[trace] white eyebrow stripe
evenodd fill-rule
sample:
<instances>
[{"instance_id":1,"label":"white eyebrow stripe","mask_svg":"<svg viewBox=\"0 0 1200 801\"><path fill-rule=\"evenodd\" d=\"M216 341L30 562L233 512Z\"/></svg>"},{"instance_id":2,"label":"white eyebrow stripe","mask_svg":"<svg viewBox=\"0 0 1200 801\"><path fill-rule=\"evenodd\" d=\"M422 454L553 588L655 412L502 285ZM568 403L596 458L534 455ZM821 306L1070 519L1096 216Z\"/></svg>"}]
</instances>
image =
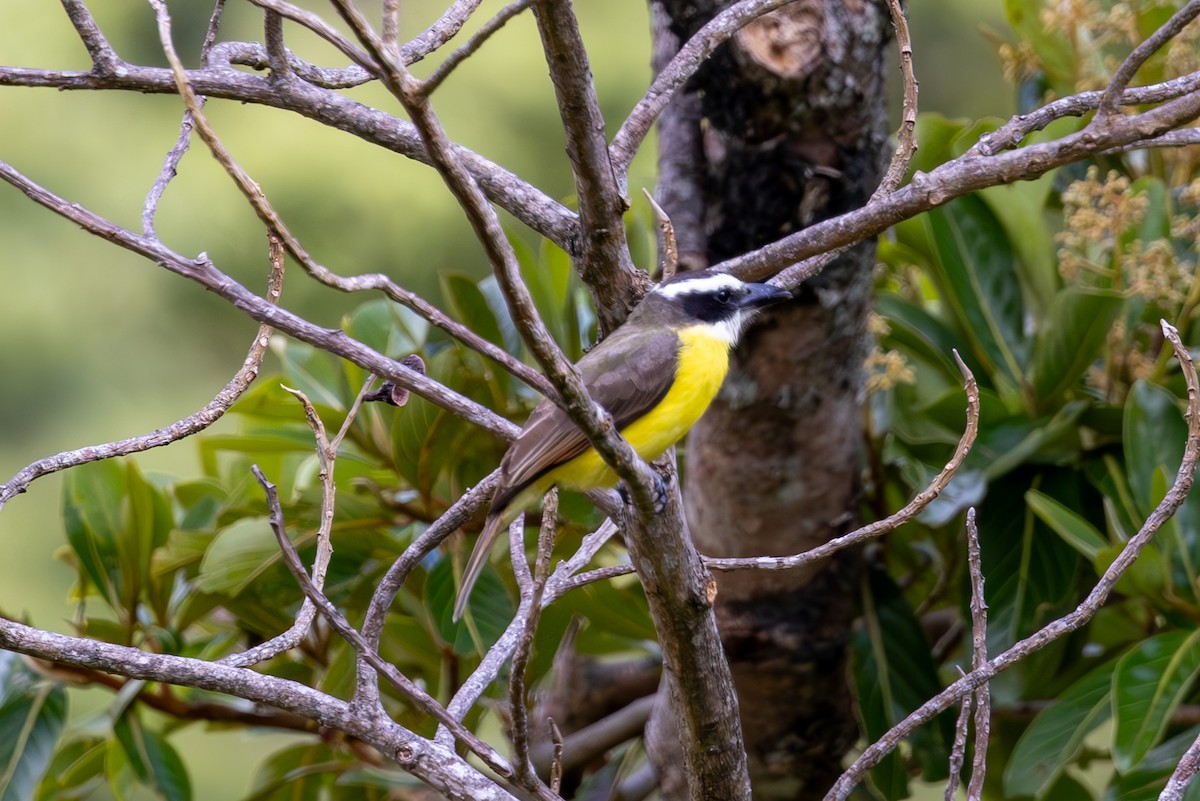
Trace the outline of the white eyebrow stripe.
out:
<instances>
[{"instance_id":1,"label":"white eyebrow stripe","mask_svg":"<svg viewBox=\"0 0 1200 801\"><path fill-rule=\"evenodd\" d=\"M744 285L740 280L729 274L717 273L702 278L681 280L656 288L655 292L665 297L674 298L684 294L695 294L713 292L723 288L735 290L739 289Z\"/></svg>"}]
</instances>

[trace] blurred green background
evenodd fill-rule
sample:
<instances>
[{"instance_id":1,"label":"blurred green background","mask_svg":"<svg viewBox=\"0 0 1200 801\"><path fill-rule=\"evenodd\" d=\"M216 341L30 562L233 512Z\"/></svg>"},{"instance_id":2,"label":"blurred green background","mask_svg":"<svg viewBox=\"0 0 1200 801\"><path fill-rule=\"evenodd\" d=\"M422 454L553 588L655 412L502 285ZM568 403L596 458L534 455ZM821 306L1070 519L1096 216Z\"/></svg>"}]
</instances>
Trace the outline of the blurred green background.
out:
<instances>
[{"instance_id":1,"label":"blurred green background","mask_svg":"<svg viewBox=\"0 0 1200 801\"><path fill-rule=\"evenodd\" d=\"M0 482L33 460L63 450L140 434L175 421L207 402L240 365L256 325L208 293L66 223L4 185L0 197ZM258 180L284 218L318 260L342 274L381 270L437 302L440 270L482 274L486 268L470 231L434 171L317 124L276 110L213 101L207 111L236 160ZM181 105L176 97L5 88L0 89L0 157L42 185L125 225L138 228L143 199L177 133ZM480 53L461 66L435 97L435 106L453 138L529 180L553 197L568 198L573 191L552 92L530 15L511 21ZM969 117L1009 115L1015 103L984 29L1003 30L1001 0L921 0L909 6L922 110ZM199 146L185 159L160 208L157 227L165 243L187 256L207 252L219 268L261 292L267 271L263 230L227 178ZM59 515L60 479L42 478L0 513L0 613L69 632L71 571L51 555L64 541ZM576 4L611 134L650 80L647 8L640 0L583 0ZM0 2L0 65L87 70L87 56L58 4ZM190 762L198 798L231 797L248 789L252 765L284 738L212 735L195 728L176 743ZM152 9L140 0L97 0L90 5L117 52L132 63L163 65ZM364 298L335 295L293 270L285 283L284 304L320 324L333 325ZM171 2L178 49L192 65L210 11L207 2ZM195 448L186 442L138 457L146 470L186 474L195 468ZM259 11L247 3L229 0L222 39L261 40ZM313 36L288 28L288 46L323 66L345 61ZM438 15L441 3L404 1L403 31L412 36ZM649 142L631 173L631 194L653 186L653 142ZM397 113L397 104L375 86L350 91L360 101ZM503 5L486 1L467 31ZM98 708L110 699L106 693L92 694ZM323 3L302 4L329 16Z\"/></svg>"}]
</instances>

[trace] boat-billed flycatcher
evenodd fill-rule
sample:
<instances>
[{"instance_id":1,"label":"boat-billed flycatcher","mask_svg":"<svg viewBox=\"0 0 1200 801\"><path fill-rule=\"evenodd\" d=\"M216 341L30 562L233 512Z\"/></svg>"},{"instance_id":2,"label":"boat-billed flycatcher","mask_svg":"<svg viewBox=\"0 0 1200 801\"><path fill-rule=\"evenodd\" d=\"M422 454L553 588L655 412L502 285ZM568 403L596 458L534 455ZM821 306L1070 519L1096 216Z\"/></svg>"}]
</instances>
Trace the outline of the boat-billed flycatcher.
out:
<instances>
[{"instance_id":1,"label":"boat-billed flycatcher","mask_svg":"<svg viewBox=\"0 0 1200 801\"><path fill-rule=\"evenodd\" d=\"M589 396L612 415L616 426L640 457L651 461L680 440L707 409L728 372L730 353L748 321L759 308L792 297L790 292L768 284L743 282L730 275L705 270L681 273L650 291L622 325L577 363ZM546 399L538 405L501 461L500 477L482 533L468 561L454 611L455 621L463 615L470 592L503 528L554 484L580 490L612 487L618 479L566 413Z\"/></svg>"}]
</instances>

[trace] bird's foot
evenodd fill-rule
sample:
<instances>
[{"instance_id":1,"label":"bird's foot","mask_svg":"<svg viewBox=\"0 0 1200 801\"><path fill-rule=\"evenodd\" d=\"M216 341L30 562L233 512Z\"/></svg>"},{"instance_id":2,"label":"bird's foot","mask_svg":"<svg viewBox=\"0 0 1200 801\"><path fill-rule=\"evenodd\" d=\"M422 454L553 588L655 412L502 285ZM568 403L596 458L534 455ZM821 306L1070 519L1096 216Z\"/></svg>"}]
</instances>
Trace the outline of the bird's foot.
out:
<instances>
[{"instance_id":1,"label":"bird's foot","mask_svg":"<svg viewBox=\"0 0 1200 801\"><path fill-rule=\"evenodd\" d=\"M652 469L651 474L653 480L652 493L652 512L656 515L661 514L666 510L669 494L669 485L667 479L657 471ZM617 490L625 507L635 504L626 482L622 482L618 484Z\"/></svg>"}]
</instances>

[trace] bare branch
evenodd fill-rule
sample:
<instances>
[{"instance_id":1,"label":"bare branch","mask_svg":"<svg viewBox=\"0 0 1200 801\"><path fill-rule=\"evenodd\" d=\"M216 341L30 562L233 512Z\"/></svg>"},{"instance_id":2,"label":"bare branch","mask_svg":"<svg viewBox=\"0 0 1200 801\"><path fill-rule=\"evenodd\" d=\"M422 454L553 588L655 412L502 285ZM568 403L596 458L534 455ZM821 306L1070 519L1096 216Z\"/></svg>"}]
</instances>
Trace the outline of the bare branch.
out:
<instances>
[{"instance_id":1,"label":"bare branch","mask_svg":"<svg viewBox=\"0 0 1200 801\"><path fill-rule=\"evenodd\" d=\"M972 621L972 671L982 670L987 661L986 633L987 618L979 539L974 507L967 511L966 523L968 544L968 561L971 584L970 610ZM987 747L989 738L991 709L989 684L986 680L975 689L975 710L974 717L975 735L972 770L967 796L968 801L981 801L987 764Z\"/></svg>"},{"instance_id":2,"label":"bare branch","mask_svg":"<svg viewBox=\"0 0 1200 801\"><path fill-rule=\"evenodd\" d=\"M1196 467L1200 459L1200 386L1192 360L1176 329L1165 321L1160 321L1164 336L1171 344L1182 369L1188 392L1188 409L1186 415L1188 434L1183 457L1172 486L1135 536L1128 541L1085 599L1069 614L1052 622L955 682L920 707L865 750L843 774L825 796L825 801L844 801L866 772L915 729L989 681L997 674L1056 640L1082 627L1094 616L1110 595L1116 583L1135 561L1143 549L1184 501L1194 482Z\"/></svg>"},{"instance_id":3,"label":"bare branch","mask_svg":"<svg viewBox=\"0 0 1200 801\"><path fill-rule=\"evenodd\" d=\"M323 423L310 400L302 391L283 387L302 403L306 418L314 435L320 468L319 477L322 493L320 522L316 538L317 548L310 579L315 592L323 592L328 567L333 552L331 540L336 498L336 489L333 479L333 471L338 445L355 418L365 395L376 380L371 376L360 391L335 440L330 443ZM306 597L292 626L284 632L241 653L231 655L219 661L224 664L245 667L265 661L298 645L308 633L316 614L316 608L311 599ZM272 517L278 512L280 517L271 521L272 529L283 532L282 510L277 506L271 506Z\"/></svg>"},{"instance_id":4,"label":"bare branch","mask_svg":"<svg viewBox=\"0 0 1200 801\"><path fill-rule=\"evenodd\" d=\"M283 21L281 16L271 10L264 10L264 36L269 66L274 80L287 80L292 74L289 56L285 46L283 30Z\"/></svg>"},{"instance_id":5,"label":"bare branch","mask_svg":"<svg viewBox=\"0 0 1200 801\"><path fill-rule=\"evenodd\" d=\"M659 267L660 280L664 281L670 278L675 274L678 267L678 252L674 227L669 216L657 202L648 190L642 189L654 212L658 222L662 239L662 254Z\"/></svg>"},{"instance_id":6,"label":"bare branch","mask_svg":"<svg viewBox=\"0 0 1200 801\"><path fill-rule=\"evenodd\" d=\"M116 73L122 66L122 62L101 31L83 0L61 0L64 8L92 60L94 72L99 75L110 75Z\"/></svg>"},{"instance_id":7,"label":"bare branch","mask_svg":"<svg viewBox=\"0 0 1200 801\"><path fill-rule=\"evenodd\" d=\"M1163 790L1159 796L1157 801L1183 801L1187 789L1200 769L1200 737L1198 737L1187 750L1176 767Z\"/></svg>"},{"instance_id":8,"label":"bare branch","mask_svg":"<svg viewBox=\"0 0 1200 801\"><path fill-rule=\"evenodd\" d=\"M949 775L944 794L944 801L955 801L958 789L962 782L962 773L965 757L965 752L972 705L973 695L967 695L962 700L955 727L955 737L952 747L949 762Z\"/></svg>"},{"instance_id":9,"label":"bare branch","mask_svg":"<svg viewBox=\"0 0 1200 801\"><path fill-rule=\"evenodd\" d=\"M1200 0L1193 0L1170 17L1163 25L1150 36L1138 44L1113 75L1101 98L1093 125L1116 114L1121 103L1121 96L1143 64L1154 54L1180 33L1186 26L1200 14Z\"/></svg>"},{"instance_id":10,"label":"bare branch","mask_svg":"<svg viewBox=\"0 0 1200 801\"><path fill-rule=\"evenodd\" d=\"M170 271L201 285L251 317L318 348L342 357L371 373L390 380L477 425L507 439L513 439L519 431L518 427L458 393L353 339L340 330L322 328L254 294L215 267L206 257L188 259L171 250L154 238L141 236L119 226L76 203L69 202L33 182L4 162L0 161L0 179L16 187L32 200L98 236L157 263Z\"/></svg>"},{"instance_id":11,"label":"bare branch","mask_svg":"<svg viewBox=\"0 0 1200 801\"><path fill-rule=\"evenodd\" d=\"M456 0L443 15L418 36L406 44L400 51L400 56L405 64L415 63L443 46L455 36L482 2L482 0Z\"/></svg>"},{"instance_id":12,"label":"bare branch","mask_svg":"<svg viewBox=\"0 0 1200 801\"><path fill-rule=\"evenodd\" d=\"M542 521L539 531L537 553L533 578L528 591L528 614L525 618L522 633L512 657L509 691L514 766L519 780L531 790L538 791L543 788L548 792L553 792L540 781L531 757L527 697L528 668L533 648L533 642L542 609L542 599L549 573L557 521L558 503L557 490L552 489L544 495ZM523 562L525 557L521 554L515 561Z\"/></svg>"},{"instance_id":13,"label":"bare branch","mask_svg":"<svg viewBox=\"0 0 1200 801\"><path fill-rule=\"evenodd\" d=\"M282 554L284 562L307 598L314 604L335 630L395 688L419 709L446 727L457 740L465 745L492 769L505 778L512 777L512 769L498 753L466 728L422 689L376 653L314 584L305 571L299 557L286 533L276 486L266 478L256 464L250 468L266 495L270 512L269 520ZM364 710L360 707L356 710L361 714ZM367 713L368 718L375 716Z\"/></svg>"},{"instance_id":14,"label":"bare branch","mask_svg":"<svg viewBox=\"0 0 1200 801\"><path fill-rule=\"evenodd\" d=\"M317 262L290 231L274 209L259 186L236 162L221 142L202 110L202 100L192 92L187 75L171 44L169 16L159 0L151 0L159 16L160 36L164 50L175 74L179 93L198 132L215 159L233 180L260 219L284 244L288 251L309 275L328 286L347 292L375 289L411 309L467 346L490 358L514 375L545 394L552 391L543 377L496 345L456 322L419 296L399 286L387 276L379 273L343 278ZM266 11L272 18L276 12Z\"/></svg>"},{"instance_id":15,"label":"bare branch","mask_svg":"<svg viewBox=\"0 0 1200 801\"><path fill-rule=\"evenodd\" d=\"M391 51L398 51L399 46L400 28L399 17L400 13L399 0L382 0L381 19L381 38L384 47Z\"/></svg>"},{"instance_id":16,"label":"bare branch","mask_svg":"<svg viewBox=\"0 0 1200 801\"><path fill-rule=\"evenodd\" d=\"M180 125L180 131L175 144L167 154L162 167L143 204L142 217L142 231L148 236L157 236L154 222L158 204L171 180L176 176L179 163L189 149L192 129L192 118L190 110L186 110ZM224 0L217 0L201 47L201 61L204 62L214 47L224 7ZM197 101L201 108L208 99L202 96Z\"/></svg>"},{"instance_id":17,"label":"bare branch","mask_svg":"<svg viewBox=\"0 0 1200 801\"><path fill-rule=\"evenodd\" d=\"M283 55L286 59L286 69L302 81L324 89L343 89L357 87L376 79L373 75L355 63L343 68L322 68L301 59L285 48ZM217 44L203 61L206 70L228 71L233 65L245 66L258 70L273 69L271 56L261 43L228 41ZM275 12L264 9L264 13L271 13L280 18Z\"/></svg>"},{"instance_id":18,"label":"bare branch","mask_svg":"<svg viewBox=\"0 0 1200 801\"><path fill-rule=\"evenodd\" d=\"M578 271L597 297L597 309L602 331L610 330L620 323L637 298L632 297L635 268L630 257L622 215L629 206L617 176L607 143L605 122L599 106L587 56L572 4L561 0L534 0L533 6L544 53L555 93L578 198L580 222L579 253L574 261Z\"/></svg>"},{"instance_id":19,"label":"bare branch","mask_svg":"<svg viewBox=\"0 0 1200 801\"><path fill-rule=\"evenodd\" d=\"M419 737L386 718L367 718L356 715L348 703L296 682L245 669L220 665L192 658L146 652L139 649L48 632L0 618L0 648L54 662L93 669L137 679L191 687L218 692L288 711L366 742L406 770L456 801L515 801L514 797L497 787L493 780L479 773L453 751Z\"/></svg>"},{"instance_id":20,"label":"bare branch","mask_svg":"<svg viewBox=\"0 0 1200 801\"><path fill-rule=\"evenodd\" d=\"M24 492L33 481L43 476L83 464L110 458L129 455L170 444L204 430L220 419L245 392L257 376L268 347L273 328L265 323L260 325L242 366L210 402L194 413L170 425L140 436L63 452L41 459L26 466L0 487L0 510L15 496ZM281 293L284 270L283 261L276 242L271 241L271 273L268 281L267 304L277 304Z\"/></svg>"},{"instance_id":21,"label":"bare branch","mask_svg":"<svg viewBox=\"0 0 1200 801\"><path fill-rule=\"evenodd\" d=\"M423 163L429 161L416 129L408 122L304 81L280 82L234 70L213 68L188 72L189 83L198 95L264 105L296 113ZM453 151L478 182L481 190L516 218L569 252L574 251L579 220L572 212L514 174L456 144ZM65 90L114 90L172 94L177 91L174 77L169 69L124 65L116 75L97 75L87 72L57 71L0 66L0 85L50 87Z\"/></svg>"},{"instance_id":22,"label":"bare branch","mask_svg":"<svg viewBox=\"0 0 1200 801\"><path fill-rule=\"evenodd\" d=\"M905 11L899 0L887 0L895 32L903 81L902 122L897 134L897 145L887 171L873 197L892 192L899 187L913 155L916 151L915 132L918 104L918 84L913 67L913 53Z\"/></svg>"},{"instance_id":23,"label":"bare branch","mask_svg":"<svg viewBox=\"0 0 1200 801\"><path fill-rule=\"evenodd\" d=\"M562 755L555 756L556 747L535 754L534 759L540 770L550 768L554 759L558 759L562 770L569 771L577 770L597 759L620 744L640 736L644 730L656 702L656 695L649 695L638 699L596 722L570 734L561 743Z\"/></svg>"},{"instance_id":24,"label":"bare branch","mask_svg":"<svg viewBox=\"0 0 1200 801\"><path fill-rule=\"evenodd\" d=\"M534 0L516 0L503 8L477 31L461 46L452 52L421 84L421 92L426 95L432 94L459 64L475 53L492 35L498 31L512 18L529 7Z\"/></svg>"},{"instance_id":25,"label":"bare branch","mask_svg":"<svg viewBox=\"0 0 1200 801\"><path fill-rule=\"evenodd\" d=\"M803 269L800 260L874 236L900 220L945 203L959 196L992 186L1036 178L1059 166L1093 156L1098 152L1153 138L1200 116L1200 92L1194 92L1137 115L1112 117L1104 123L1056 140L990 156L966 155L950 161L927 173L916 173L909 184L854 211L815 224L753 252L723 262L713 268L736 274L743 279L758 280L792 264L777 275L773 283L790 288L796 286Z\"/></svg>"},{"instance_id":26,"label":"bare branch","mask_svg":"<svg viewBox=\"0 0 1200 801\"><path fill-rule=\"evenodd\" d=\"M648 467L616 431L610 414L592 401L583 385L577 369L565 357L538 314L528 290L521 278L516 256L504 233L495 210L488 204L471 175L463 166L425 96L420 93L420 83L405 67L382 50L380 41L355 7L346 0L335 0L335 5L374 58L384 64L383 81L405 108L420 131L433 162L464 211L485 251L519 332L557 391L556 399L604 459L627 484L640 510L646 513L654 508L653 478Z\"/></svg>"},{"instance_id":27,"label":"bare branch","mask_svg":"<svg viewBox=\"0 0 1200 801\"><path fill-rule=\"evenodd\" d=\"M982 137L966 154L989 156L1016 146L1030 133L1042 130L1055 120L1069 116L1079 117L1097 108L1103 95L1101 90L1081 93L1057 100L1027 114L1015 116L998 129ZM1160 103L1187 95L1200 89L1200 71L1154 85L1127 89L1121 94L1121 105L1127 106Z\"/></svg>"},{"instance_id":28,"label":"bare branch","mask_svg":"<svg viewBox=\"0 0 1200 801\"><path fill-rule=\"evenodd\" d=\"M614 137L611 145L612 165L621 185L625 185L629 166L656 119L677 92L717 47L752 20L786 4L793 0L742 0L717 14L681 47L678 53L658 75L642 98L634 107Z\"/></svg>"}]
</instances>

